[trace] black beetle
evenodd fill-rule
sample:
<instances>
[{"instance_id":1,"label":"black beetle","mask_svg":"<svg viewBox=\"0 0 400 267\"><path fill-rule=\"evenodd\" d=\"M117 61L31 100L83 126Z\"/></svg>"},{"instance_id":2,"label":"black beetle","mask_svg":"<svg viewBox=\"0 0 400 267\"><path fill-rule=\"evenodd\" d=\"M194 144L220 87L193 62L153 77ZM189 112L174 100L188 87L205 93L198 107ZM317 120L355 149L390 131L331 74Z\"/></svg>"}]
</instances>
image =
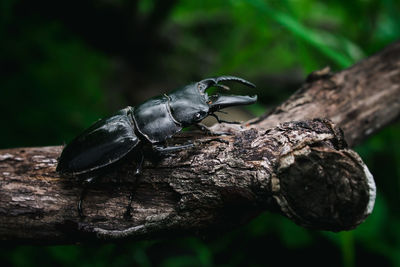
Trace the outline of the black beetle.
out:
<instances>
[{"instance_id":1,"label":"black beetle","mask_svg":"<svg viewBox=\"0 0 400 267\"><path fill-rule=\"evenodd\" d=\"M226 107L251 104L256 102L258 96L216 95L209 96L206 91L209 87L217 87L228 90L230 89L226 86L219 83L225 81L234 81L252 87L256 85L241 78L232 76L222 76L217 78L209 78L183 87L166 94L152 98L135 107L128 106L110 117L99 120L65 146L58 161L57 171L63 174L71 174L82 178L87 182L91 182L98 174L102 170L126 157L133 150L138 158L136 173L139 175L144 156L141 147L141 143L150 143L155 150L162 153L166 153L185 148L192 145L185 145L170 147L163 146L166 140L179 132L185 127L196 124L208 116L214 116L218 122L223 122L214 113ZM81 207L83 196L81 196L78 206L79 215L82 215Z\"/></svg>"}]
</instances>

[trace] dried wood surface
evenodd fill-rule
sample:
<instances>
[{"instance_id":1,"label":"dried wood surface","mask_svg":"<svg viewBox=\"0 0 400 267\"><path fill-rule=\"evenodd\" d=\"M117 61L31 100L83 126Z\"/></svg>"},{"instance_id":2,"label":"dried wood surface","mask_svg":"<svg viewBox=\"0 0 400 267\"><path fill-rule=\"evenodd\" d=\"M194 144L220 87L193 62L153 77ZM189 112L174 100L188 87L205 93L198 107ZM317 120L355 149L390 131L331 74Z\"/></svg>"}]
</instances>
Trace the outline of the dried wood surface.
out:
<instances>
[{"instance_id":1,"label":"dried wood surface","mask_svg":"<svg viewBox=\"0 0 400 267\"><path fill-rule=\"evenodd\" d=\"M334 74L328 68L312 73L302 87L285 102L270 113L264 115L254 121L258 127L269 128L281 122L301 120L316 118L327 118L331 120L344 131L346 140L350 148L358 144L372 134L400 117L400 42L396 42L379 53L356 64L350 68Z\"/></svg>"},{"instance_id":2,"label":"dried wood surface","mask_svg":"<svg viewBox=\"0 0 400 267\"><path fill-rule=\"evenodd\" d=\"M228 229L248 220L264 210L269 210L283 214L299 224L311 228L337 231L351 229L361 223L372 210L375 196L375 189L372 176L357 154L346 147L346 142L353 146L400 116L400 43L397 43L346 70L334 74L325 69L310 75L303 87L287 101L270 113L241 126L217 125L212 129L229 131L231 135L216 137L193 133L178 136L174 141L183 142L187 139L194 140L195 144L193 148L164 157L158 163L146 161L142 176L136 182L133 174L135 167L134 162L126 162L107 174L89 190L84 204L85 218L79 218L76 207L81 188L80 182L71 177L60 176L55 170L61 147L22 148L0 150L0 240L31 243L71 243L94 239L155 238L166 235ZM134 196L128 213L129 195L133 189ZM335 124L343 128L344 138L341 130Z\"/></svg>"}]
</instances>

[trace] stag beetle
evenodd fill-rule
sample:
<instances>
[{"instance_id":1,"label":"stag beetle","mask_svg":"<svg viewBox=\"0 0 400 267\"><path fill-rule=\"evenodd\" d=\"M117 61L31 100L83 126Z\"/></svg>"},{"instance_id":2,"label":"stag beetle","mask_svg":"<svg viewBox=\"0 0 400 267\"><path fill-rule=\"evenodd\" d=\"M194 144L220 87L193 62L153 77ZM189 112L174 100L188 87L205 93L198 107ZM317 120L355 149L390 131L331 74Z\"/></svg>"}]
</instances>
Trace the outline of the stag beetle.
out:
<instances>
[{"instance_id":1,"label":"stag beetle","mask_svg":"<svg viewBox=\"0 0 400 267\"><path fill-rule=\"evenodd\" d=\"M140 174L141 168L144 158L142 148L142 143L150 144L155 151L162 153L168 153L192 146L191 144L169 147L164 145L166 140L179 132L185 127L197 124L209 115L216 118L218 122L226 122L219 119L215 112L227 107L252 104L256 102L258 96L220 95L216 94L209 96L206 91L209 87L216 87L226 90L230 90L227 86L219 83L226 81L234 81L250 87L256 87L252 83L241 78L232 76L222 76L215 78L209 78L188 85L168 93L150 99L135 107L129 106L119 111L110 117L99 120L65 146L59 158L56 170L62 174L68 174L80 177L88 184L98 176L99 171L118 162L132 152L138 160L136 168L136 175ZM84 193L82 193L78 205L78 212L82 217L82 202Z\"/></svg>"}]
</instances>

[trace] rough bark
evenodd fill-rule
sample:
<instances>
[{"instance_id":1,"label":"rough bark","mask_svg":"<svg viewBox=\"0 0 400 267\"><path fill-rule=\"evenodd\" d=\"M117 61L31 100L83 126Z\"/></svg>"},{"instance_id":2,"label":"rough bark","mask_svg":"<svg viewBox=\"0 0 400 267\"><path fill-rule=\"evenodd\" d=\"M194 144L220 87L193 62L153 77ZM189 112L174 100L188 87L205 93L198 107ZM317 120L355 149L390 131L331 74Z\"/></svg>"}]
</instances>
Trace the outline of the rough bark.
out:
<instances>
[{"instance_id":1,"label":"rough bark","mask_svg":"<svg viewBox=\"0 0 400 267\"><path fill-rule=\"evenodd\" d=\"M343 128L346 141L353 146L399 116L400 108L400 42L373 56L346 70L333 75L325 70L312 74L301 89L285 103L270 113L240 127L220 125L213 128L232 132L229 136L213 137L196 133L181 135L173 140L181 143L188 139L195 140L195 147L161 158L158 163L146 161L141 179L136 184L133 173L135 162L126 162L102 177L101 181L90 189L83 208L87 217L80 219L77 214L76 207L81 188L79 181L71 177L62 177L54 171L62 147L25 148L0 150L0 239L30 242L63 243L74 242L97 238L116 239L128 237L137 239L158 237L164 234L181 233L232 227L249 219L265 209L279 212L301 225L312 228L337 231L355 228L372 210L375 194L375 189L372 176L357 154L347 148L341 130L327 120L307 120L316 117L327 117ZM131 189L135 192L130 212L126 213Z\"/></svg>"},{"instance_id":2,"label":"rough bark","mask_svg":"<svg viewBox=\"0 0 400 267\"><path fill-rule=\"evenodd\" d=\"M368 58L349 68L334 74L327 68L310 74L303 86L284 103L269 113L253 121L257 127L270 128L282 122L319 118L328 118L344 131L346 140L350 147L358 144L363 140L400 116L400 42L396 42L377 54Z\"/></svg>"}]
</instances>

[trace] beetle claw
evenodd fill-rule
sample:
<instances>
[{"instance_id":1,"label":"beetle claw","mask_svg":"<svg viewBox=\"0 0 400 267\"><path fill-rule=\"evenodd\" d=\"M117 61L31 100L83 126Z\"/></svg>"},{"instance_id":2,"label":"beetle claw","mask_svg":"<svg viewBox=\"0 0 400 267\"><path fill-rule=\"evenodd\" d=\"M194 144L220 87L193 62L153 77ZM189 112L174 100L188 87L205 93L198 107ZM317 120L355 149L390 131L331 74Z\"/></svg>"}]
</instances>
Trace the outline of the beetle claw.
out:
<instances>
[{"instance_id":1,"label":"beetle claw","mask_svg":"<svg viewBox=\"0 0 400 267\"><path fill-rule=\"evenodd\" d=\"M256 86L252 83L244 79L234 76L219 76L221 77L213 78L208 78L200 81L199 84L201 84L200 90L203 92L207 89L212 86L215 86L221 88L225 90L229 90L229 88L228 86L219 84L219 82L228 81L234 81L242 84L247 86L255 88Z\"/></svg>"},{"instance_id":2,"label":"beetle claw","mask_svg":"<svg viewBox=\"0 0 400 267\"><path fill-rule=\"evenodd\" d=\"M221 76L215 79L217 84L218 83L224 81L235 81L245 85L251 87L255 88L256 86L252 83L244 79L234 76Z\"/></svg>"},{"instance_id":3,"label":"beetle claw","mask_svg":"<svg viewBox=\"0 0 400 267\"><path fill-rule=\"evenodd\" d=\"M212 101L210 105L210 111L211 113L219 111L224 108L230 107L232 106L247 105L255 103L257 99L257 96L250 96L230 95L217 95Z\"/></svg>"}]
</instances>

